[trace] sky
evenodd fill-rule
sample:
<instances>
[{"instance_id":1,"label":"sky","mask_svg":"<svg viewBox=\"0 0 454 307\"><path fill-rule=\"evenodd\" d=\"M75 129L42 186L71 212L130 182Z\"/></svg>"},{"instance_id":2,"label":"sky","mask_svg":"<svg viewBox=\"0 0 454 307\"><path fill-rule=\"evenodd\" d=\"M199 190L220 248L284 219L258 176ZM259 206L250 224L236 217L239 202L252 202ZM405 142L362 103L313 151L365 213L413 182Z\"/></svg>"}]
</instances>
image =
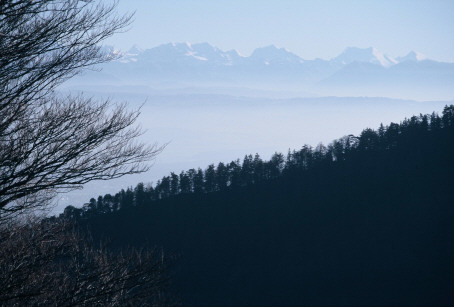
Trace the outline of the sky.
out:
<instances>
[{"instance_id":1,"label":"sky","mask_svg":"<svg viewBox=\"0 0 454 307\"><path fill-rule=\"evenodd\" d=\"M126 33L117 34L105 42L125 51L135 44L145 49L171 42L187 42L194 43L207 42L223 50L235 49L245 56L250 55L255 48L272 45L285 48L305 59L312 59L316 58L329 59L338 55L347 47L351 46L363 48L374 47L388 55L395 57L405 55L412 50L418 51L432 59L454 63L454 1L450 0L409 1L405 0L382 1L362 0L326 1L318 0L167 0L120 0L118 7L119 14L135 12L134 21Z\"/></svg>"}]
</instances>

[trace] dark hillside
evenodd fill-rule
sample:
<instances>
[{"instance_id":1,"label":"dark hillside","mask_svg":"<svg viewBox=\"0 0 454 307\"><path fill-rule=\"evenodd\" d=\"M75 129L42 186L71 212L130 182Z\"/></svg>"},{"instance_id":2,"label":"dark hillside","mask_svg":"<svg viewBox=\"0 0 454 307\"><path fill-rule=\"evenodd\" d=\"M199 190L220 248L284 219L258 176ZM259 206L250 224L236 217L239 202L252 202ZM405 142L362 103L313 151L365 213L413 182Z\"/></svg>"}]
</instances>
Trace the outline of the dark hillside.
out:
<instances>
[{"instance_id":1,"label":"dark hillside","mask_svg":"<svg viewBox=\"0 0 454 307\"><path fill-rule=\"evenodd\" d=\"M177 192L158 199L150 196L141 203L137 202L140 189L131 194L136 204L102 214L77 213L81 223L90 227L96 237L110 237L114 246L151 244L178 255L174 284L186 305L381 305L453 305L454 299L454 106L445 108L442 118L435 115L414 117L399 124L392 124L377 131L367 129L358 137L343 138L322 149L311 150L307 157L301 160L304 150L289 155L279 174L266 179L202 191Z\"/></svg>"}]
</instances>

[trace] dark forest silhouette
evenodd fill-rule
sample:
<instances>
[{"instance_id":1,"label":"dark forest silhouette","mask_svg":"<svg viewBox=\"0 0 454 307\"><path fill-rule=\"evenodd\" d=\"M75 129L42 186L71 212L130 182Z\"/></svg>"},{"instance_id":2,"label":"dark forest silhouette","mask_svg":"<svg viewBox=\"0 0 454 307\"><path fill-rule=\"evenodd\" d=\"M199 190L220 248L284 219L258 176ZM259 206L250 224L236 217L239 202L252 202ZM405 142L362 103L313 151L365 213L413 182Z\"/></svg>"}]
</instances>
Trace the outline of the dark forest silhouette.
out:
<instances>
[{"instance_id":1,"label":"dark forest silhouette","mask_svg":"<svg viewBox=\"0 0 454 307\"><path fill-rule=\"evenodd\" d=\"M326 146L320 144L315 149L308 146L285 155L277 153L267 162L257 156L248 155L241 161L237 160L226 164L210 165L204 170L194 169L164 177L154 186L138 185L113 195L101 196L80 208L68 206L58 219L77 221L99 239L109 238L113 248L148 244L161 247L166 251L179 256L174 272L174 285L186 305L451 305L454 301L454 188L454 105L445 107L441 116L435 114L414 116L397 124L381 125L378 130L364 129L359 136L345 136Z\"/></svg>"},{"instance_id":2,"label":"dark forest silhouette","mask_svg":"<svg viewBox=\"0 0 454 307\"><path fill-rule=\"evenodd\" d=\"M134 188L128 188L113 195L108 194L93 198L81 208L71 206L67 207L61 217L77 219L112 212L131 207L148 205L152 202L180 195L195 193L209 193L233 189L261 183L279 178L303 174L308 171L321 170L332 165L346 163L377 155L382 155L386 152L409 150L427 138L439 137L451 130L454 119L454 105L445 107L441 117L436 114L414 116L405 120L401 124L392 123L386 127L381 125L377 131L369 128L363 130L359 136L348 135L334 141L327 146L320 143L316 148L306 145L297 151L289 151L285 157L282 153L275 153L269 161L264 161L258 154L245 156L242 161L238 159L229 163L220 162L217 166L211 164L204 171L200 168L183 171L179 174L172 173L159 180L154 186L140 183Z\"/></svg>"}]
</instances>

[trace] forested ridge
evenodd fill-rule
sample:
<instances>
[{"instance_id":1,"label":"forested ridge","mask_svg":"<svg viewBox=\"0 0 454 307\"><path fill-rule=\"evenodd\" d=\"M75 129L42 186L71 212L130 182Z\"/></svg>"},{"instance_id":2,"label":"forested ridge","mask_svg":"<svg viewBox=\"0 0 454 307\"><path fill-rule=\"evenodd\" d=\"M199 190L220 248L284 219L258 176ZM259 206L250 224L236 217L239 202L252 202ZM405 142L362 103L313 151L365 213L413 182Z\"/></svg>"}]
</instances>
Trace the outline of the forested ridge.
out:
<instances>
[{"instance_id":1,"label":"forested ridge","mask_svg":"<svg viewBox=\"0 0 454 307\"><path fill-rule=\"evenodd\" d=\"M414 116L398 124L394 122L387 126L382 125L376 130L366 128L359 136L349 135L341 138L326 146L321 143L315 148L305 145L299 150L288 151L287 155L276 153L268 161L264 161L258 154L245 156L242 161L238 159L227 163L220 162L217 166L211 163L204 171L200 168L183 171L179 174L173 173L158 180L156 185L140 183L134 188L130 187L113 195L107 194L93 198L80 209L69 205L60 217L80 218L117 211L131 207L144 205L174 196L195 193L209 193L234 189L250 185L263 183L281 177L286 177L339 164L348 163L363 156L371 157L378 154L400 150L405 146L409 150L427 138L440 137L451 129L453 120L454 106L446 106L441 117L436 114ZM413 153L420 155L422 148ZM425 144L430 147L430 142Z\"/></svg>"},{"instance_id":2,"label":"forested ridge","mask_svg":"<svg viewBox=\"0 0 454 307\"><path fill-rule=\"evenodd\" d=\"M266 162L258 156L247 155L243 159L169 175L158 181L154 186L141 184L113 195L100 196L79 208L69 206L58 218L78 221L98 238L109 238L114 246L151 244L178 256L174 274L174 284L185 304L191 305L450 305L454 302L454 113L454 105L444 107L442 115L435 114L414 116L401 122L364 130L357 136L345 136L328 145L306 146L285 155L277 153Z\"/></svg>"}]
</instances>

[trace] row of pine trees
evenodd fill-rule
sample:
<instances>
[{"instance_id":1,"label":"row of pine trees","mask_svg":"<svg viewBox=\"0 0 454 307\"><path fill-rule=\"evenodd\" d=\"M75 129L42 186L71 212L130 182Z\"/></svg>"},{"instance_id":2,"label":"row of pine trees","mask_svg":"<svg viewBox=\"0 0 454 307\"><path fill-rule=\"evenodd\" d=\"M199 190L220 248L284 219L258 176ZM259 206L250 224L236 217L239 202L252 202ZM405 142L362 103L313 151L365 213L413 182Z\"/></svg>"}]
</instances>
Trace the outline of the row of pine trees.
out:
<instances>
[{"instance_id":1,"label":"row of pine trees","mask_svg":"<svg viewBox=\"0 0 454 307\"><path fill-rule=\"evenodd\" d=\"M93 198L81 208L71 206L67 207L60 217L73 219L86 218L100 214L104 214L136 206L145 206L155 201L179 195L197 193L209 193L237 188L272 180L286 175L302 173L306 171L366 155L380 151L388 151L400 145L407 145L417 141L422 135L438 131L442 129L449 130L454 129L454 105L445 107L441 116L435 114L414 116L405 120L399 124L393 123L387 126L380 125L378 130L367 128L358 136L349 135L336 140L327 146L320 144L314 148L306 145L299 150L289 151L285 157L282 153L276 153L267 161L262 159L258 154L245 156L242 161L238 159L227 164L220 162L216 167L213 163L203 170L201 168L184 171L178 174L172 172L169 176L165 176L154 185L140 183L134 188L123 189L114 195L107 194L96 199Z\"/></svg>"}]
</instances>

